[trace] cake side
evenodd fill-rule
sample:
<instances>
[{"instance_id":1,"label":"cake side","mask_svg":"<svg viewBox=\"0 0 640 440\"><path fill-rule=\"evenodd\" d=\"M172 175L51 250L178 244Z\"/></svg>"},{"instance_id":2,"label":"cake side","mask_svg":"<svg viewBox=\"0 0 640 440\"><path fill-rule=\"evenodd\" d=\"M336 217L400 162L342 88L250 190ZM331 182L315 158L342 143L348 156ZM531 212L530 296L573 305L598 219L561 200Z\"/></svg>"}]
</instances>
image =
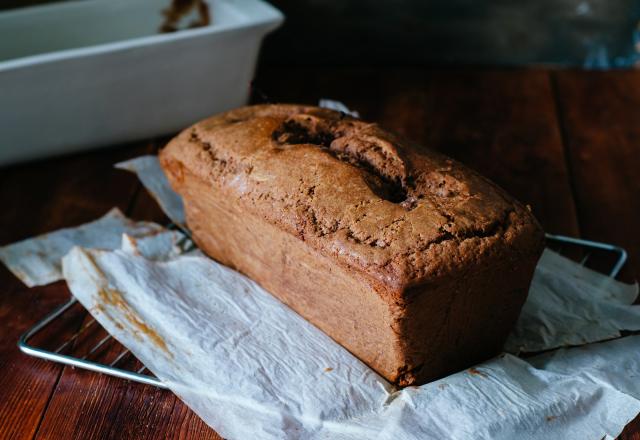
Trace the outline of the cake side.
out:
<instances>
[{"instance_id":1,"label":"cake side","mask_svg":"<svg viewBox=\"0 0 640 440\"><path fill-rule=\"evenodd\" d=\"M245 207L235 202L233 195L223 188L212 189L208 183L184 168L181 174L169 173L172 185L183 197L186 215L193 237L199 248L214 259L247 275L291 308L392 383L398 380L400 372L406 369L404 346L401 325L406 310L384 300L386 296L377 292L385 286L377 286L367 277L344 268L333 260L322 255L292 235L246 211ZM336 368L330 364L319 367L320 373L325 368Z\"/></svg>"},{"instance_id":2,"label":"cake side","mask_svg":"<svg viewBox=\"0 0 640 440\"><path fill-rule=\"evenodd\" d=\"M521 242L516 244L511 240L493 241L490 246L485 246L482 238L471 238L459 245L462 249L454 250L458 245L451 243L445 244L443 251L451 254L462 253L475 256L475 264L455 265L455 261L445 276L410 287L404 294L401 307L405 312L399 319L397 326L402 347L404 370L399 372L396 382L401 386L427 382L482 362L500 353L509 334L515 325L527 296L533 273L539 257L539 244L530 242L531 236L519 234L512 239ZM513 247L530 250L519 253L513 251Z\"/></svg>"},{"instance_id":3,"label":"cake side","mask_svg":"<svg viewBox=\"0 0 640 440\"><path fill-rule=\"evenodd\" d=\"M249 211L296 237L347 268L365 273L387 287L386 292L398 301L415 286L447 278L456 268L473 266L487 249L507 244L513 258L522 255L538 255L542 247L542 230L528 210L495 185L451 159L399 139L378 127L326 109L291 105L271 105L246 107L219 115L196 124L179 135L161 153L161 161L186 168L216 188L225 188Z\"/></svg>"},{"instance_id":4,"label":"cake side","mask_svg":"<svg viewBox=\"0 0 640 440\"><path fill-rule=\"evenodd\" d=\"M366 275L343 267L293 236L247 211L226 188L214 188L185 168L176 173L175 164L166 164L172 185L183 197L188 222L197 245L212 258L249 276L280 300L343 346L389 381L399 386L418 385L482 361L499 353L525 299L536 257L511 259L507 245L485 248L481 263L471 267L460 267L438 282L412 286L401 301L389 301L390 295L383 293L386 287Z\"/></svg>"}]
</instances>

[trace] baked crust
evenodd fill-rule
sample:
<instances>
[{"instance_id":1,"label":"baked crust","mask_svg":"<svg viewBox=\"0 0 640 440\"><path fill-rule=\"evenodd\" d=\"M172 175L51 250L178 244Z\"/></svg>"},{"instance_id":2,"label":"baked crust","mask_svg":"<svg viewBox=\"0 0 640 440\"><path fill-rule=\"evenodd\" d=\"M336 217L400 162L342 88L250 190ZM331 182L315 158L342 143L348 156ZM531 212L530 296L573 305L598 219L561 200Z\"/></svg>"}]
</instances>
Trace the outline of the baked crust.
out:
<instances>
[{"instance_id":1,"label":"baked crust","mask_svg":"<svg viewBox=\"0 0 640 440\"><path fill-rule=\"evenodd\" d=\"M262 105L241 108L209 118L180 133L160 154L161 163L174 188L184 196L188 222L198 242L207 243L207 235L215 234L216 217L208 220L213 224L206 226L208 209L213 213L221 198L236 205L239 211L270 225L272 233L259 238L277 250L284 240L276 231L297 238L311 265L321 257L350 274L388 306L388 322L378 322L393 328L393 348L367 351L360 340L357 351L346 335L347 328L326 327L323 317L308 310L314 305L298 301L290 293L284 300L278 280L242 262L251 252L235 252L233 259L225 258L225 243L202 247L213 257L247 273L297 311L337 340L370 365L387 356L381 375L404 386L443 374L446 364L422 371L435 352L445 350L429 341L428 335L410 334L432 328L426 322L437 322L438 304L454 304L453 291L461 298L473 296L473 301L507 310L481 340L464 334L464 320L470 317L448 316L463 327L451 331L469 343L470 356L455 356L454 368L498 352L523 303L535 264L543 246L543 232L529 210L488 180L451 159L418 146L369 123L327 109L294 105ZM211 189L208 205L198 199ZM345 295L349 292L318 292L322 295ZM282 262L272 261L271 268L275 274ZM241 213L230 220L243 223ZM388 336L376 335L375 340L390 340ZM469 282L483 287L476 290Z\"/></svg>"}]
</instances>

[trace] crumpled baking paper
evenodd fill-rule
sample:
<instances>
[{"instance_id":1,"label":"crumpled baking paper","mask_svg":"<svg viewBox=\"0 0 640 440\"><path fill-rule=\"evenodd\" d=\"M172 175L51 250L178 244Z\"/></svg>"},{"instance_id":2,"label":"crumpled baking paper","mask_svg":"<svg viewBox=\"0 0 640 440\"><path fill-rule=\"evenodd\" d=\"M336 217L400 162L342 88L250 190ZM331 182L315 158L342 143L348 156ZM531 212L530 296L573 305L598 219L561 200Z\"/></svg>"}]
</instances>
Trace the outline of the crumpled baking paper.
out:
<instances>
[{"instance_id":1,"label":"crumpled baking paper","mask_svg":"<svg viewBox=\"0 0 640 440\"><path fill-rule=\"evenodd\" d=\"M143 184L158 203L164 212L175 224L184 226L186 223L182 200L180 196L172 190L160 166L157 156L150 155L146 155L115 164L116 168L129 171L135 173Z\"/></svg>"},{"instance_id":2,"label":"crumpled baking paper","mask_svg":"<svg viewBox=\"0 0 640 440\"><path fill-rule=\"evenodd\" d=\"M258 438L281 435L281 431L308 432L310 426L331 432L331 425L369 415L373 409L384 404L392 388L373 371L329 338L247 278L203 256L182 256L168 262L154 262L126 251L106 252L76 248L64 260L65 277L73 293L112 335L127 345L132 342L137 357L225 438Z\"/></svg>"},{"instance_id":3,"label":"crumpled baking paper","mask_svg":"<svg viewBox=\"0 0 640 440\"><path fill-rule=\"evenodd\" d=\"M61 259L74 246L80 246L89 248L116 249L120 247L123 232L127 234L133 239L154 234L163 233L165 228L157 224L149 222L135 222L125 217L118 208L113 208L106 215L95 221L73 228L66 228L8 245L0 248L0 260L28 287L47 284L62 279L61 266Z\"/></svg>"},{"instance_id":4,"label":"crumpled baking paper","mask_svg":"<svg viewBox=\"0 0 640 440\"><path fill-rule=\"evenodd\" d=\"M508 353L470 369L420 387L411 387L398 391L353 356L247 278L203 256L199 251L182 254L184 237L172 230L173 238L158 234L134 238L124 235L121 250L95 250L76 248L64 259L64 274L72 291L106 329L116 337L224 438L398 439L429 438L479 439L612 438L640 411L640 336L552 352L523 360ZM597 274L550 251L545 251L537 268L528 301L507 347L515 351L546 349L617 336L620 330L639 326L637 307L629 305L637 294L637 286L628 286ZM148 166L135 168L138 173L146 173L145 185L162 189L156 195L170 192L165 179ZM148 164L156 158L146 157Z\"/></svg>"},{"instance_id":5,"label":"crumpled baking paper","mask_svg":"<svg viewBox=\"0 0 640 440\"><path fill-rule=\"evenodd\" d=\"M638 295L638 284L630 285L618 281L582 266L546 248L536 268L528 296L516 326L506 343L505 350L512 353L535 352L561 347L579 345L619 337L621 330L640 331L640 305L632 305Z\"/></svg>"},{"instance_id":6,"label":"crumpled baking paper","mask_svg":"<svg viewBox=\"0 0 640 440\"><path fill-rule=\"evenodd\" d=\"M342 102L330 99L323 98L318 101L318 106L321 107L341 112L352 116L359 119L360 115L359 112L350 109L344 104Z\"/></svg>"},{"instance_id":7,"label":"crumpled baking paper","mask_svg":"<svg viewBox=\"0 0 640 440\"><path fill-rule=\"evenodd\" d=\"M74 295L116 339L125 344L149 369L223 437L231 439L259 438L350 439L542 439L557 438L576 439L614 437L640 410L640 337L635 336L522 360L509 354L420 387L409 387L398 391L332 340L245 277L203 256L179 256L167 261L151 261L129 250L101 251L76 248L63 259L64 274Z\"/></svg>"}]
</instances>

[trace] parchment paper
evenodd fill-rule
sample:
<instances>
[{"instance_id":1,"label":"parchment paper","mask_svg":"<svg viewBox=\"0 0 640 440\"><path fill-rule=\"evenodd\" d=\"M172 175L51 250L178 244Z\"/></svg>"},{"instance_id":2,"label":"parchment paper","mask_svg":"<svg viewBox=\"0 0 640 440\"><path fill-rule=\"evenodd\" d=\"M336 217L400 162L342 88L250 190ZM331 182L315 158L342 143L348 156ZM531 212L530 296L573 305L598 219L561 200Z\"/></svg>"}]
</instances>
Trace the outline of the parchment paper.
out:
<instances>
[{"instance_id":1,"label":"parchment paper","mask_svg":"<svg viewBox=\"0 0 640 440\"><path fill-rule=\"evenodd\" d=\"M164 231L162 226L148 222L135 222L125 217L118 208L114 208L98 220L73 228L66 228L8 245L0 248L0 260L24 283L29 287L47 284L62 279L61 266L61 259L74 246L81 246L89 248L114 249L119 249L123 233L127 233L133 238L154 234Z\"/></svg>"},{"instance_id":2,"label":"parchment paper","mask_svg":"<svg viewBox=\"0 0 640 440\"><path fill-rule=\"evenodd\" d=\"M231 439L261 438L348 439L546 439L553 438L582 439L615 436L640 410L640 337L631 337L524 360L508 354L430 384L397 391L349 353L244 276L201 256L180 256L165 262L151 261L130 251L99 251L76 248L64 260L64 274L73 293L107 330L131 349L136 356L223 437Z\"/></svg>"},{"instance_id":3,"label":"parchment paper","mask_svg":"<svg viewBox=\"0 0 640 440\"><path fill-rule=\"evenodd\" d=\"M524 360L508 354L430 384L398 390L250 280L196 252L181 255L181 234L169 230L158 234L159 225L151 225L152 232L123 237L121 249L113 249L113 242L97 246L113 250L99 250L74 228L22 243L23 249L54 255L63 251L77 237L84 237L63 261L63 273L73 293L108 331L123 343L196 412L225 438L396 439L430 438L479 439L603 438L616 436L640 410L640 337L632 336L613 341L560 350ZM630 305L639 288L615 282L547 250L539 263L525 309L506 347L514 351L544 349L615 337L621 329L639 328L638 307ZM158 200L171 193L152 156L132 162L148 166L133 166L145 185L155 189ZM31 270L31 282L46 282L56 261L48 256ZM26 266L30 252L12 252L2 259L12 269ZM101 230L91 229L91 235L102 235Z\"/></svg>"},{"instance_id":4,"label":"parchment paper","mask_svg":"<svg viewBox=\"0 0 640 440\"><path fill-rule=\"evenodd\" d=\"M520 352L536 352L553 348L577 345L604 340L620 336L620 330L640 330L640 305L632 305L638 294L638 284L628 285L584 267L546 248L537 265L528 297L515 328L507 341L505 350L516 354Z\"/></svg>"},{"instance_id":5,"label":"parchment paper","mask_svg":"<svg viewBox=\"0 0 640 440\"><path fill-rule=\"evenodd\" d=\"M157 156L147 155L115 164L116 168L129 171L135 173L169 218L178 225L186 225L182 200L179 195L172 190L161 168Z\"/></svg>"}]
</instances>

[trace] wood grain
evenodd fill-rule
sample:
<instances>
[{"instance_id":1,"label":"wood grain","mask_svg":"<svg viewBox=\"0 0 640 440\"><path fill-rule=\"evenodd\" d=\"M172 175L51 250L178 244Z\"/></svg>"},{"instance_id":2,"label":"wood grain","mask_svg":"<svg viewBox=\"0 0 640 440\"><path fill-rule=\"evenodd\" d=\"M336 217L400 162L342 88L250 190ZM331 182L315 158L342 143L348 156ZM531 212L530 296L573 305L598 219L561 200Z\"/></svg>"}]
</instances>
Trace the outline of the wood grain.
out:
<instances>
[{"instance_id":1,"label":"wood grain","mask_svg":"<svg viewBox=\"0 0 640 440\"><path fill-rule=\"evenodd\" d=\"M63 227L71 226L95 219L116 205L125 210L138 184L134 177L118 175L112 171L112 163L144 149L125 148L103 151L15 166L2 171L0 190L0 243L4 244ZM19 335L25 331L57 305L68 299L69 293L63 282L28 290L3 267L1 276L2 284L0 291L0 320L2 327L0 334L0 415L0 438L21 439L33 438L61 371L61 366L32 358L20 353L16 345ZM74 328L66 328L63 334L69 334ZM75 321L76 326L80 324L79 316Z\"/></svg>"},{"instance_id":2,"label":"wood grain","mask_svg":"<svg viewBox=\"0 0 640 440\"><path fill-rule=\"evenodd\" d=\"M558 99L563 110L562 122L566 137L569 164L574 180L575 193L582 233L585 237L625 246L629 254L629 261L622 278L630 282L640 277L640 231L638 217L640 210L640 171L639 167L640 145L640 71L599 72L563 71L554 74L557 84Z\"/></svg>"},{"instance_id":3,"label":"wood grain","mask_svg":"<svg viewBox=\"0 0 640 440\"><path fill-rule=\"evenodd\" d=\"M221 439L171 392L153 387L76 369L66 368L61 378L49 405L48 410L36 438L43 439L59 438L64 439L154 439L160 438Z\"/></svg>"},{"instance_id":4,"label":"wood grain","mask_svg":"<svg viewBox=\"0 0 640 440\"><path fill-rule=\"evenodd\" d=\"M40 439L58 438L63 439L154 439L158 438L221 439L218 435L172 393L149 385L145 385L67 367L62 373L36 437ZM155 202L142 187L138 187L127 211L128 217L166 223L167 219ZM100 329L91 333L74 347L74 355L83 355L106 334ZM122 346L114 341L105 345L102 351L91 356L93 360L109 363L122 350ZM113 174L130 174L124 171L113 170ZM157 150L154 143L149 152Z\"/></svg>"},{"instance_id":5,"label":"wood grain","mask_svg":"<svg viewBox=\"0 0 640 440\"><path fill-rule=\"evenodd\" d=\"M392 127L419 141L428 148L439 150L475 169L501 186L521 201L532 206L533 212L547 231L575 235L578 231L575 211L556 117L552 91L548 75L542 71L519 70L485 71L473 73L459 70L435 72L428 76L422 94L417 90L406 90L407 84L400 76L392 79L393 83L401 85L399 89L385 94L392 103L384 106L387 113L380 120L394 122Z\"/></svg>"},{"instance_id":6,"label":"wood grain","mask_svg":"<svg viewBox=\"0 0 640 440\"><path fill-rule=\"evenodd\" d=\"M0 321L3 327L0 336L0 397L0 439L31 439L37 429L61 370L59 365L28 357L20 353L16 345L18 338L41 317L45 315L69 297L62 284L58 283L53 285L31 289L19 290L9 293L3 290L0 296ZM63 335L70 335L71 331L67 330ZM76 320L76 326L80 322Z\"/></svg>"}]
</instances>

